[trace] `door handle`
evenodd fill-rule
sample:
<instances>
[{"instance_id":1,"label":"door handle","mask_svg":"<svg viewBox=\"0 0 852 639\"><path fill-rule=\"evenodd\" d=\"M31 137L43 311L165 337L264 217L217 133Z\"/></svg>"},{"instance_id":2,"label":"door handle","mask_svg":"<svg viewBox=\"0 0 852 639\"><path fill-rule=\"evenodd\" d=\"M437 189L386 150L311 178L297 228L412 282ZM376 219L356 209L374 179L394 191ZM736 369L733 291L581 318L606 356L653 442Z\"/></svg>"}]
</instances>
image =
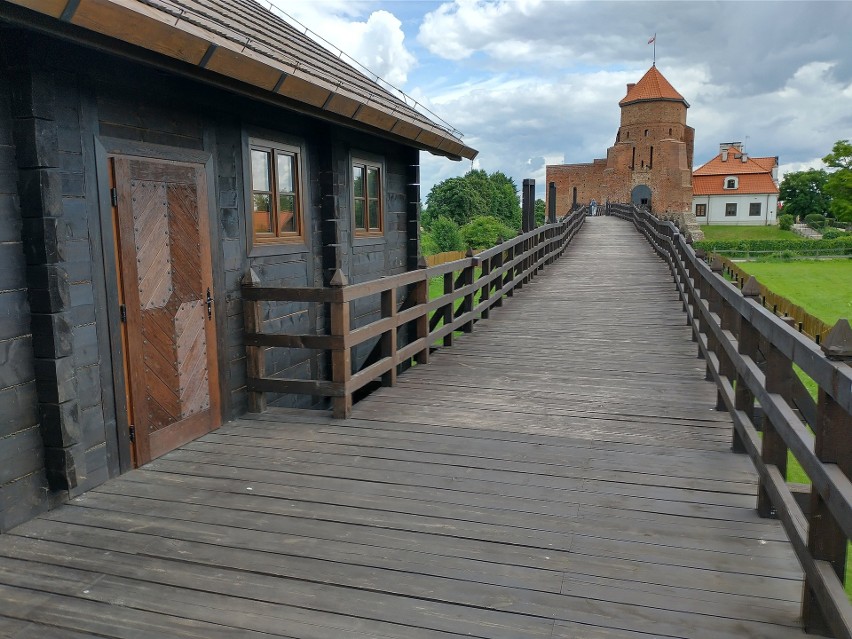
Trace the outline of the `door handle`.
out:
<instances>
[{"instance_id":1,"label":"door handle","mask_svg":"<svg viewBox=\"0 0 852 639\"><path fill-rule=\"evenodd\" d=\"M211 295L210 289L208 287L206 295L206 301L208 320L212 320L212 308L214 299Z\"/></svg>"}]
</instances>

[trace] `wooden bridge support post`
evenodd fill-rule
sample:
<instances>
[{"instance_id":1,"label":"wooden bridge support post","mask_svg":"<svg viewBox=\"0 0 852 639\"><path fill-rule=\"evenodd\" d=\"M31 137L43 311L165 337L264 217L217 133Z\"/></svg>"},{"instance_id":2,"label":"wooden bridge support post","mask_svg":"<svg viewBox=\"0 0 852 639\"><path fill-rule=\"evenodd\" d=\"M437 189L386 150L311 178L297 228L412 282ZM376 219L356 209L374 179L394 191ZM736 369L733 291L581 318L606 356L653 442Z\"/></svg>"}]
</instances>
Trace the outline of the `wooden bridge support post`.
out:
<instances>
[{"instance_id":1,"label":"wooden bridge support post","mask_svg":"<svg viewBox=\"0 0 852 639\"><path fill-rule=\"evenodd\" d=\"M548 223L553 224L557 222L556 203L556 186L555 182L550 182L548 186Z\"/></svg>"},{"instance_id":2,"label":"wooden bridge support post","mask_svg":"<svg viewBox=\"0 0 852 639\"><path fill-rule=\"evenodd\" d=\"M451 301L442 307L441 311L443 316L443 322L444 326L449 326L453 320L453 302ZM451 272L444 275L444 282L443 293L446 295L453 293L455 289L453 273ZM451 331L443 337L443 346L448 347L453 345L453 331Z\"/></svg>"},{"instance_id":3,"label":"wooden bridge support post","mask_svg":"<svg viewBox=\"0 0 852 639\"><path fill-rule=\"evenodd\" d=\"M418 364L423 365L428 364L430 352L429 335L429 316L424 310L423 314L416 320L415 327L416 334L415 339L423 339L425 342L424 348L415 355L415 360ZM415 305L423 309L428 302L429 281L425 269L423 269L424 278L415 284L413 292Z\"/></svg>"},{"instance_id":4,"label":"wooden bridge support post","mask_svg":"<svg viewBox=\"0 0 852 639\"><path fill-rule=\"evenodd\" d=\"M722 330L733 332L737 327L736 321L738 314L733 307L729 304L719 294L720 316L720 322ZM720 346L717 354L719 359L719 374L733 384L736 376L736 369L730 357L725 349ZM727 408L721 393L717 393L717 404L716 409L724 412Z\"/></svg>"},{"instance_id":5,"label":"wooden bridge support post","mask_svg":"<svg viewBox=\"0 0 852 639\"><path fill-rule=\"evenodd\" d=\"M736 331L738 342L738 352L756 361L759 345L759 333L747 319L738 314L738 327ZM735 410L745 412L748 418L753 422L754 418L754 405L755 399L744 378L738 373L736 378L735 395ZM753 300L760 295L756 279L752 278L742 289L743 296ZM747 452L739 432L734 427L732 438L732 452L741 454Z\"/></svg>"},{"instance_id":6,"label":"wooden bridge support post","mask_svg":"<svg viewBox=\"0 0 852 639\"><path fill-rule=\"evenodd\" d=\"M766 373L765 384L766 390L770 393L778 394L786 398L790 397L793 372L791 360L784 355L774 345L769 345L766 355ZM782 477L786 477L787 457L787 447L783 440L768 417L764 415L762 425L763 434L761 456L765 464L771 464L777 467ZM770 498L761 480L759 485L757 505L758 514L762 517L769 517L772 513L772 507Z\"/></svg>"},{"instance_id":7,"label":"wooden bridge support post","mask_svg":"<svg viewBox=\"0 0 852 639\"><path fill-rule=\"evenodd\" d=\"M351 415L352 407L352 395L346 387L351 377L351 349L348 345L341 348L332 350L332 381L339 387L343 387L343 395L334 397L332 401L333 414L334 418L347 418ZM330 303L331 321L330 332L332 336L344 340L350 331L350 303L346 301Z\"/></svg>"},{"instance_id":8,"label":"wooden bridge support post","mask_svg":"<svg viewBox=\"0 0 852 639\"><path fill-rule=\"evenodd\" d=\"M517 270L517 266L512 266L507 269L503 279L503 287L514 280ZM511 263L516 256L519 244L515 244L506 250L506 262ZM509 288L506 294L507 297L513 297L515 287L513 286Z\"/></svg>"},{"instance_id":9,"label":"wooden bridge support post","mask_svg":"<svg viewBox=\"0 0 852 639\"><path fill-rule=\"evenodd\" d=\"M263 315L262 302L250 300L243 300L244 326L245 333L262 333L263 325ZM265 347L255 346L246 346L246 355L247 377L261 379L266 376L265 355ZM248 391L248 410L253 413L263 413L266 409L266 400L264 391ZM242 287L260 287L260 278L251 268L242 279Z\"/></svg>"},{"instance_id":10,"label":"wooden bridge support post","mask_svg":"<svg viewBox=\"0 0 852 639\"><path fill-rule=\"evenodd\" d=\"M494 281L494 285L497 297L494 303L494 307L501 307L503 303L503 295L501 291L504 281L504 275L498 275ZM500 250L492 259L493 265L491 270L500 270L504 263L504 252Z\"/></svg>"},{"instance_id":11,"label":"wooden bridge support post","mask_svg":"<svg viewBox=\"0 0 852 639\"><path fill-rule=\"evenodd\" d=\"M492 262L496 258L492 257L486 259L481 262L481 277L486 278L489 276L492 270ZM488 283L481 289L480 302L486 302L490 299L490 295L492 284ZM486 307L481 313L482 319L488 319L490 316L490 307Z\"/></svg>"},{"instance_id":12,"label":"wooden bridge support post","mask_svg":"<svg viewBox=\"0 0 852 639\"><path fill-rule=\"evenodd\" d=\"M397 328L395 325L381 335L381 358L392 358L393 364L389 370L382 375L382 386L395 386L397 379L397 357ZM395 287L381 293L381 312L382 318L395 318L397 314L397 296Z\"/></svg>"},{"instance_id":13,"label":"wooden bridge support post","mask_svg":"<svg viewBox=\"0 0 852 639\"><path fill-rule=\"evenodd\" d=\"M469 265L463 269L460 278L462 286L470 286L474 283L475 269L472 249L468 249L467 256L469 260ZM457 312L457 316L469 313L473 310L473 305L474 295L472 292L464 296L462 303ZM473 330L473 319L461 325L461 330L466 333L471 333Z\"/></svg>"}]
</instances>

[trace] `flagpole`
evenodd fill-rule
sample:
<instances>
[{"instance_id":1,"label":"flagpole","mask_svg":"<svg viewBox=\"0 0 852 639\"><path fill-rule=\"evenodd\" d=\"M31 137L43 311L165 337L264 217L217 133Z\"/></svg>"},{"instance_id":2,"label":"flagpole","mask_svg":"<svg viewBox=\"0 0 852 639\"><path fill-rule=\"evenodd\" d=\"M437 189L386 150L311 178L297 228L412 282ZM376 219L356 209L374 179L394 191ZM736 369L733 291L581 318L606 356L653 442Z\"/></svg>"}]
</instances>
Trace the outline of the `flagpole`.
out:
<instances>
[{"instance_id":1,"label":"flagpole","mask_svg":"<svg viewBox=\"0 0 852 639\"><path fill-rule=\"evenodd\" d=\"M655 66L656 56L656 33L654 34L653 51L653 61L652 66Z\"/></svg>"}]
</instances>

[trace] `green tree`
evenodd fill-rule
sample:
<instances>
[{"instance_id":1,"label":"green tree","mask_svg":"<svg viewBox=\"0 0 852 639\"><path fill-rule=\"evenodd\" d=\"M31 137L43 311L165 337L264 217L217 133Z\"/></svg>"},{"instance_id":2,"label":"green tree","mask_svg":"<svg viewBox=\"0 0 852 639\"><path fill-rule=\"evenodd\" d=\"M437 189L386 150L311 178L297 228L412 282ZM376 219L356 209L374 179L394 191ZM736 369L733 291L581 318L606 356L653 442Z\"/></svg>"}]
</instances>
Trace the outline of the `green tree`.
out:
<instances>
[{"instance_id":1,"label":"green tree","mask_svg":"<svg viewBox=\"0 0 852 639\"><path fill-rule=\"evenodd\" d=\"M830 210L834 217L840 221L852 224L852 145L849 140L840 140L835 143L831 152L823 158L823 162L834 170L828 175L824 188L825 192L831 197Z\"/></svg>"},{"instance_id":2,"label":"green tree","mask_svg":"<svg viewBox=\"0 0 852 639\"><path fill-rule=\"evenodd\" d=\"M482 194L464 177L454 177L442 181L434 185L427 196L427 219L428 223L427 228L433 226L436 220L442 217L448 218L460 226L478 215L486 215L488 211L486 201Z\"/></svg>"},{"instance_id":3,"label":"green tree","mask_svg":"<svg viewBox=\"0 0 852 639\"><path fill-rule=\"evenodd\" d=\"M439 252L443 252L464 250L465 246L458 224L451 219L444 216L440 216L432 222L430 234L432 240L435 244Z\"/></svg>"},{"instance_id":4,"label":"green tree","mask_svg":"<svg viewBox=\"0 0 852 639\"><path fill-rule=\"evenodd\" d=\"M782 213L804 218L808 214L826 215L829 209L830 197L825 191L825 186L828 176L825 170L810 169L805 171L792 172L785 175L780 186L779 198L783 201Z\"/></svg>"},{"instance_id":5,"label":"green tree","mask_svg":"<svg viewBox=\"0 0 852 639\"><path fill-rule=\"evenodd\" d=\"M462 227L461 232L462 237L466 245L474 249L486 249L496 245L501 237L504 241L516 235L516 231L502 222L502 221L493 216L478 216Z\"/></svg>"},{"instance_id":6,"label":"green tree","mask_svg":"<svg viewBox=\"0 0 852 639\"><path fill-rule=\"evenodd\" d=\"M513 180L500 171L496 171L488 177L491 187L491 199L488 213L510 227L519 230L522 225L521 210L517 187Z\"/></svg>"},{"instance_id":7,"label":"green tree","mask_svg":"<svg viewBox=\"0 0 852 639\"><path fill-rule=\"evenodd\" d=\"M536 226L541 226L545 224L546 220L546 216L545 201L539 198L535 200L535 220Z\"/></svg>"}]
</instances>

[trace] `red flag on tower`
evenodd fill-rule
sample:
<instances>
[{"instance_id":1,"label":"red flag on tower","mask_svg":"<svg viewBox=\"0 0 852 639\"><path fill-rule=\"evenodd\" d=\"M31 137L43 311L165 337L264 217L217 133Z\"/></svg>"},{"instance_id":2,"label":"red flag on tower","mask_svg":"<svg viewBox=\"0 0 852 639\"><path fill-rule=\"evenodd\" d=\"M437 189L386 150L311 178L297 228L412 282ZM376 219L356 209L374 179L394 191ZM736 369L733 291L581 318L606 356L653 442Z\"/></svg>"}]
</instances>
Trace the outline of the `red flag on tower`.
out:
<instances>
[{"instance_id":1,"label":"red flag on tower","mask_svg":"<svg viewBox=\"0 0 852 639\"><path fill-rule=\"evenodd\" d=\"M647 44L651 44L655 42L656 37L656 33L652 38L649 39Z\"/></svg>"}]
</instances>

